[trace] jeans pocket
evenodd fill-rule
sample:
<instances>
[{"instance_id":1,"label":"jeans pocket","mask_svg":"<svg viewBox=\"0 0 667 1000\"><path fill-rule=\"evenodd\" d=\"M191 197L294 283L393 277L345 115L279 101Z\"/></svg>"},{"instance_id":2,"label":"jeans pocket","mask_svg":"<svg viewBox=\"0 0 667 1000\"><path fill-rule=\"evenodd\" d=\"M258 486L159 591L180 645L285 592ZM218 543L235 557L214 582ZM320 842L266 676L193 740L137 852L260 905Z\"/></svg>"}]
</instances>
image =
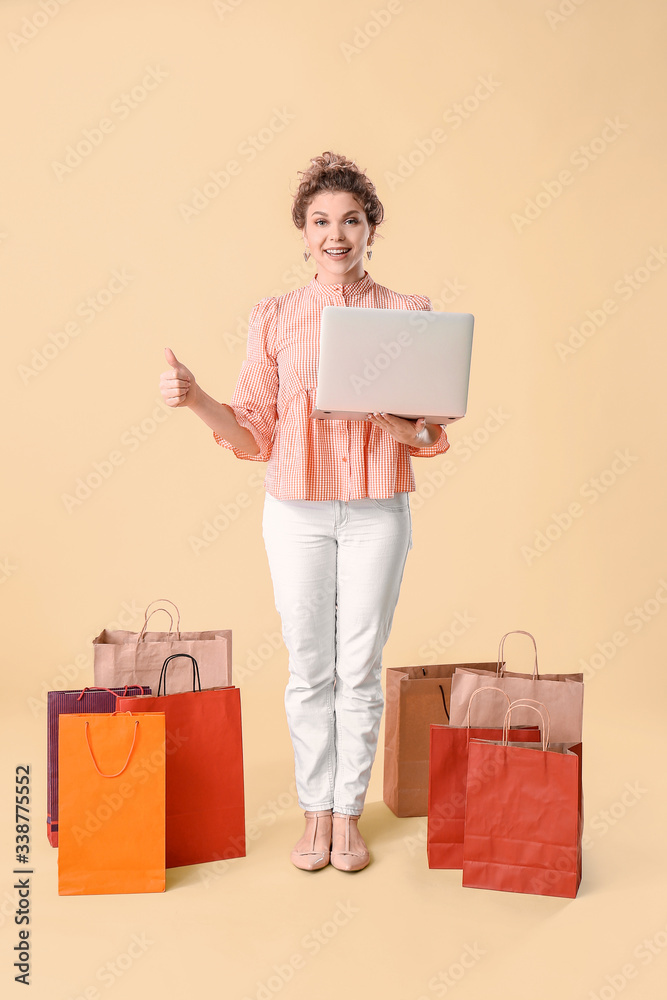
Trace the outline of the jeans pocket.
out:
<instances>
[{"instance_id":1,"label":"jeans pocket","mask_svg":"<svg viewBox=\"0 0 667 1000\"><path fill-rule=\"evenodd\" d=\"M409 501L407 492L399 492L388 498L369 498L372 504L380 509L395 512L403 512L409 509Z\"/></svg>"}]
</instances>

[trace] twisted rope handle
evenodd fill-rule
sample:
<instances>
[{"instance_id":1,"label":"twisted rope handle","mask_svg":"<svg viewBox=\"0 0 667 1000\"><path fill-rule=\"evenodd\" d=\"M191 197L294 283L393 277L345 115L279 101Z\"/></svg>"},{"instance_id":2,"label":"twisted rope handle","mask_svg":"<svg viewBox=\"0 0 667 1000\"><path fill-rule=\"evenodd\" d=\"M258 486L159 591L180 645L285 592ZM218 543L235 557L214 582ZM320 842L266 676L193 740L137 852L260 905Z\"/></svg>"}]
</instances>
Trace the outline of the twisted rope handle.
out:
<instances>
[{"instance_id":1,"label":"twisted rope handle","mask_svg":"<svg viewBox=\"0 0 667 1000\"><path fill-rule=\"evenodd\" d=\"M503 677L505 672L504 659L504 647L505 641L509 635L516 634L522 634L528 636L531 640L533 644L535 655L535 659L533 671L533 680L539 679L536 641L533 635L529 632L522 630L512 630L501 637L499 648L497 670L497 676Z\"/></svg>"},{"instance_id":2,"label":"twisted rope handle","mask_svg":"<svg viewBox=\"0 0 667 1000\"><path fill-rule=\"evenodd\" d=\"M155 604L170 604L175 610L177 618L176 633L178 641L180 638L180 612L176 604L168 599L157 599L148 605L145 612L145 620L137 641L139 642L144 640L149 618L155 613L159 611L164 611L170 618L170 632L172 631L174 622L173 616L168 609L159 607L149 613L149 609Z\"/></svg>"},{"instance_id":3,"label":"twisted rope handle","mask_svg":"<svg viewBox=\"0 0 667 1000\"><path fill-rule=\"evenodd\" d=\"M119 771L114 774L107 774L101 771L95 759L90 742L89 731L89 722L85 719L85 737L90 755L96 770L100 776L107 778L113 778L119 776L125 771L129 764L130 759L135 746L137 736L137 732L139 724L139 720L135 720L132 744L126 761L124 765Z\"/></svg>"},{"instance_id":4,"label":"twisted rope handle","mask_svg":"<svg viewBox=\"0 0 667 1000\"><path fill-rule=\"evenodd\" d=\"M467 710L465 724L466 728L470 728L470 713L472 702L477 695L484 691L496 691L502 694L507 701L508 709L511 707L511 700L505 691L501 688L490 685L486 685L474 690L469 700Z\"/></svg>"},{"instance_id":5,"label":"twisted rope handle","mask_svg":"<svg viewBox=\"0 0 667 1000\"><path fill-rule=\"evenodd\" d=\"M546 706L541 702L531 699L518 699L512 702L509 709L507 710L503 724L503 745L507 747L509 740L509 733L511 714L513 709L517 707L525 707L537 712L540 715L542 723L542 750L547 751L550 740L550 727L551 725L550 714Z\"/></svg>"}]
</instances>

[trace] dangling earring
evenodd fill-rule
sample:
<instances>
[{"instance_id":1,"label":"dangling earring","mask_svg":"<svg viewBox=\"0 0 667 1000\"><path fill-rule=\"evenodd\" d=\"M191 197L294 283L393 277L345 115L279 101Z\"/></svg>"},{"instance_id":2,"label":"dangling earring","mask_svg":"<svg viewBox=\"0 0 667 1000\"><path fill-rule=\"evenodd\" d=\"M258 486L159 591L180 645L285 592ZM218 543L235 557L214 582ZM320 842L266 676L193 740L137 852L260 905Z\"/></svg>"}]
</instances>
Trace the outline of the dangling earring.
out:
<instances>
[{"instance_id":1,"label":"dangling earring","mask_svg":"<svg viewBox=\"0 0 667 1000\"><path fill-rule=\"evenodd\" d=\"M371 260L373 251L369 248L368 247L367 254L367 258L369 261Z\"/></svg>"},{"instance_id":2,"label":"dangling earring","mask_svg":"<svg viewBox=\"0 0 667 1000\"><path fill-rule=\"evenodd\" d=\"M303 253L304 261L306 261L307 262L311 255L312 254L308 251L306 249Z\"/></svg>"}]
</instances>

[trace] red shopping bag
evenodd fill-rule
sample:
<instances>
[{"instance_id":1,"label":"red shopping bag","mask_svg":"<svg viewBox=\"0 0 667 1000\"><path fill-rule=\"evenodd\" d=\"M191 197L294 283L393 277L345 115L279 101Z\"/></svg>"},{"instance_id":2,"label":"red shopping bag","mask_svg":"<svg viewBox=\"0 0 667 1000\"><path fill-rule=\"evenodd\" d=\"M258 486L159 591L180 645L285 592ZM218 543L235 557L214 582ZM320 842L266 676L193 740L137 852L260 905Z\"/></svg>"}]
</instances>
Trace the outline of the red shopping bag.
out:
<instances>
[{"instance_id":1,"label":"red shopping bag","mask_svg":"<svg viewBox=\"0 0 667 1000\"><path fill-rule=\"evenodd\" d=\"M166 694L168 666L175 658L184 656L191 661L194 687L200 685L197 660L188 654L173 654L164 661L158 687L158 696L120 697L118 709L133 712L164 712L166 723L166 868L245 856L245 816L240 691L235 686Z\"/></svg>"},{"instance_id":2,"label":"red shopping bag","mask_svg":"<svg viewBox=\"0 0 667 1000\"><path fill-rule=\"evenodd\" d=\"M464 886L572 898L576 897L582 874L582 827L583 823L582 744L549 744L548 719L542 706L540 712L546 722L541 746L509 743L506 737L500 742L471 740L469 750L462 880Z\"/></svg>"},{"instance_id":3,"label":"red shopping bag","mask_svg":"<svg viewBox=\"0 0 667 1000\"><path fill-rule=\"evenodd\" d=\"M492 686L475 689L469 700L464 727L456 727L431 724L430 729L427 848L428 868L462 868L468 754L471 737L489 740L502 740L504 718L511 701L502 689ZM474 698L486 691L485 700L487 713L491 714L491 720L499 724L495 727L470 727L471 708ZM509 728L508 737L510 741L540 742L540 731L538 725ZM501 698L496 697L491 705L490 692L496 692Z\"/></svg>"}]
</instances>

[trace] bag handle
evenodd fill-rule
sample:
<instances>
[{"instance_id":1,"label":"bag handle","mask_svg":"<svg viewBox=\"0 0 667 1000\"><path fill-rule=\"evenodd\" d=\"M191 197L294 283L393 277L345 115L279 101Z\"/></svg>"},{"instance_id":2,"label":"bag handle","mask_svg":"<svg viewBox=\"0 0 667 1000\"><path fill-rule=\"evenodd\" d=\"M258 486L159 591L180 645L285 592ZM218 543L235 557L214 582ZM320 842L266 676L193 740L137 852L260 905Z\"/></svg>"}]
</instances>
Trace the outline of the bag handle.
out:
<instances>
[{"instance_id":1,"label":"bag handle","mask_svg":"<svg viewBox=\"0 0 667 1000\"><path fill-rule=\"evenodd\" d=\"M540 716L542 723L542 750L547 751L550 741L550 729L551 723L550 714L545 704L541 702L531 699L518 699L512 702L506 713L503 725L503 746L507 746L509 741L509 733L511 714L513 709L517 707L525 707L537 712Z\"/></svg>"},{"instance_id":2,"label":"bag handle","mask_svg":"<svg viewBox=\"0 0 667 1000\"><path fill-rule=\"evenodd\" d=\"M509 635L516 634L522 634L528 636L531 640L533 644L535 655L535 659L533 671L533 680L539 680L536 640L531 633L523 630L512 630L501 637L499 648L497 670L497 676L503 677L505 673L504 656L504 647L505 641Z\"/></svg>"},{"instance_id":3,"label":"bag handle","mask_svg":"<svg viewBox=\"0 0 667 1000\"><path fill-rule=\"evenodd\" d=\"M174 619L170 611L166 608L159 607L153 609L149 614L149 609L156 604L170 604L175 610L177 618L176 632L177 638L180 642L180 612L176 604L168 599L157 599L149 604L146 608L144 624L138 637L138 642L143 641L144 639L150 617L155 613L159 611L164 611L170 618L170 633L173 629Z\"/></svg>"},{"instance_id":4,"label":"bag handle","mask_svg":"<svg viewBox=\"0 0 667 1000\"><path fill-rule=\"evenodd\" d=\"M85 737L90 755L96 770L102 777L109 778L117 777L125 771L129 764L131 756L135 746L137 736L137 732L139 724L139 720L135 720L133 738L129 753L125 763L121 769L114 774L107 774L101 771L95 759L90 742L89 731L89 722L85 719Z\"/></svg>"},{"instance_id":5,"label":"bag handle","mask_svg":"<svg viewBox=\"0 0 667 1000\"><path fill-rule=\"evenodd\" d=\"M474 690L469 699L465 721L465 727L470 729L470 714L472 702L477 695L485 691L496 691L502 694L507 701L508 709L510 709L512 704L510 699L506 692L501 688L490 685L486 685Z\"/></svg>"},{"instance_id":6,"label":"bag handle","mask_svg":"<svg viewBox=\"0 0 667 1000\"><path fill-rule=\"evenodd\" d=\"M447 708L445 696L444 691L442 684L439 684L438 686L441 694L443 705L448 724L450 720L450 716L449 712Z\"/></svg>"},{"instance_id":7,"label":"bag handle","mask_svg":"<svg viewBox=\"0 0 667 1000\"><path fill-rule=\"evenodd\" d=\"M196 692L195 682L198 686L199 693L201 690L201 684L197 660L192 655L185 653L177 653L171 655L165 659L161 671L158 686L157 696L160 697L162 686L164 683L164 689L162 692L166 697L166 684L167 666L173 659L181 657L187 658L192 661L193 679L193 684L192 691Z\"/></svg>"},{"instance_id":8,"label":"bag handle","mask_svg":"<svg viewBox=\"0 0 667 1000\"><path fill-rule=\"evenodd\" d=\"M441 694L443 705L444 710L448 724L450 720L450 714L447 708L445 695L443 686L440 683L438 686ZM425 668L422 665L422 672L424 677L427 676Z\"/></svg>"},{"instance_id":9,"label":"bag handle","mask_svg":"<svg viewBox=\"0 0 667 1000\"><path fill-rule=\"evenodd\" d=\"M76 700L77 702L81 700L86 693L90 691L106 691L114 695L116 699L126 696L129 689L135 687L140 689L140 685L125 685L124 688L123 694L121 695L109 688L105 687L85 687L78 696Z\"/></svg>"}]
</instances>

